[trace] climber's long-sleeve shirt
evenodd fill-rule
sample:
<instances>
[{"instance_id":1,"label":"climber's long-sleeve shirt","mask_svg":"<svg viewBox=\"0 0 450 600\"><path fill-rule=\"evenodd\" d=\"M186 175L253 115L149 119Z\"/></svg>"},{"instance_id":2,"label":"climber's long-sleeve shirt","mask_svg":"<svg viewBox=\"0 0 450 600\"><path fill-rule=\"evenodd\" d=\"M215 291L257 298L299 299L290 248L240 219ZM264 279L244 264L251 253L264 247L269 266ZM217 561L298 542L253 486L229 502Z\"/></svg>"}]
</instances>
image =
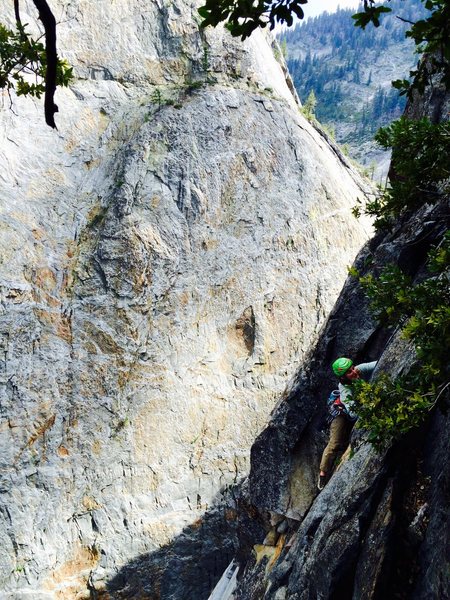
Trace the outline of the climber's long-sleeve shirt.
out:
<instances>
[{"instance_id":1,"label":"climber's long-sleeve shirt","mask_svg":"<svg viewBox=\"0 0 450 600\"><path fill-rule=\"evenodd\" d=\"M357 415L353 411L354 408L352 398L352 385L339 383L340 400L345 406L348 412L351 417L356 419ZM377 361L367 363L363 363L355 366L359 373L361 378L365 381L369 381L372 375L377 363Z\"/></svg>"}]
</instances>

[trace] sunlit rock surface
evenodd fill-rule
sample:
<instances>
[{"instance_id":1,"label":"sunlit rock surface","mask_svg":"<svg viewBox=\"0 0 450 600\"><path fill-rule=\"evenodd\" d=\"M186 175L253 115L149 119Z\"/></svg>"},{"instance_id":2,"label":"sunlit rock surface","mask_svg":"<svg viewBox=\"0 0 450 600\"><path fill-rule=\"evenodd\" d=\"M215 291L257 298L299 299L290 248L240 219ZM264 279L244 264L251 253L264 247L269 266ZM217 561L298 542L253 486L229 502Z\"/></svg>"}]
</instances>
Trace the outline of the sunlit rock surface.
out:
<instances>
[{"instance_id":1,"label":"sunlit rock surface","mask_svg":"<svg viewBox=\"0 0 450 600\"><path fill-rule=\"evenodd\" d=\"M156 552L204 514L222 489L248 474L250 447L332 306L354 256L368 234L350 212L363 193L362 182L324 138L302 118L268 42L260 32L244 45L222 30L200 31L192 2L134 1L63 1L51 3L57 17L60 54L75 66L76 79L71 87L57 93L57 132L44 125L42 101L12 99L12 111L6 95L0 115L0 412L0 598L78 598L103 585L118 569L142 553ZM36 22L32 2L24 3L23 22ZM12 3L1 0L2 17L12 19Z\"/></svg>"}]
</instances>

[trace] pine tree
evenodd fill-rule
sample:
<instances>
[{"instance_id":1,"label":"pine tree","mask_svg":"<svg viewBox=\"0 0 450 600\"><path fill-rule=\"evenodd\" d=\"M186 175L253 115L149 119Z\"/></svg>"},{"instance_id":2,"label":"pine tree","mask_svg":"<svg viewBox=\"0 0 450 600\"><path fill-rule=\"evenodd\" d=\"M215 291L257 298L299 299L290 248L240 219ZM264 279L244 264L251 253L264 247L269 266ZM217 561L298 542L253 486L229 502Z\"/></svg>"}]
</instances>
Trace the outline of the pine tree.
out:
<instances>
[{"instance_id":1,"label":"pine tree","mask_svg":"<svg viewBox=\"0 0 450 600\"><path fill-rule=\"evenodd\" d=\"M305 115L308 119L314 118L315 116L315 110L317 103L316 94L315 96L314 90L311 90L303 107L303 111Z\"/></svg>"}]
</instances>

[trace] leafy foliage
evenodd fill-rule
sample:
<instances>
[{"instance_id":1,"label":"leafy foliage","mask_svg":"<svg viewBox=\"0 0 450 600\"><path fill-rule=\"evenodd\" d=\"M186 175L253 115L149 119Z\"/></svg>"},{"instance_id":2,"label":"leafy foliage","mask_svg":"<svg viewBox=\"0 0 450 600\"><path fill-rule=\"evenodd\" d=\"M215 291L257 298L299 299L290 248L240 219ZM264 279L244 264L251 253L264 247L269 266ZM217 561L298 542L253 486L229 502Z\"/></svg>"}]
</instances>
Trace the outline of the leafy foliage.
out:
<instances>
[{"instance_id":1,"label":"leafy foliage","mask_svg":"<svg viewBox=\"0 0 450 600\"><path fill-rule=\"evenodd\" d=\"M251 35L256 28L270 25L270 29L274 29L276 23L292 25L295 16L301 20L304 16L302 5L306 4L308 0L278 0L274 1L262 0L253 1L249 0L206 0L205 4L198 11L203 20L200 26L205 27L209 25L217 26L221 22L226 21L226 26L233 36L239 37L243 40Z\"/></svg>"},{"instance_id":2,"label":"leafy foliage","mask_svg":"<svg viewBox=\"0 0 450 600\"><path fill-rule=\"evenodd\" d=\"M379 228L388 227L406 210L413 209L424 203L433 203L440 199L442 195L450 191L450 164L448 158L450 154L450 122L434 124L425 118L417 121L412 121L402 117L387 127L380 129L375 138L383 148L392 148L393 152L392 159L394 167L394 171L391 175L389 184L381 194L366 206L366 212L375 217L375 226Z\"/></svg>"},{"instance_id":3,"label":"leafy foliage","mask_svg":"<svg viewBox=\"0 0 450 600\"><path fill-rule=\"evenodd\" d=\"M426 18L420 19L410 23L412 28L406 33L406 37L413 39L418 53L427 53L428 60L426 65L420 65L417 69L409 71L410 79L395 80L392 85L399 90L401 94L407 94L411 99L415 90L422 94L426 86L431 84L434 76L438 74L447 89L450 87L450 3L446 0L421 0L429 13ZM377 28L380 24L380 16L384 13L392 11L387 5L375 6L375 0L364 0L364 11L353 16L356 25L364 28L371 22Z\"/></svg>"},{"instance_id":4,"label":"leafy foliage","mask_svg":"<svg viewBox=\"0 0 450 600\"><path fill-rule=\"evenodd\" d=\"M54 101L54 95L57 86L66 86L73 77L72 69L65 61L58 58L56 47L56 20L46 0L32 0L38 12L39 18L44 28L45 46L38 40L33 39L28 33L20 18L19 2L15 0L14 7L16 26L15 31L1 24L0 25L0 89L5 89L11 98L11 90L15 89L17 95L31 95L39 98L45 93L44 110L46 123L55 129L54 114L59 110Z\"/></svg>"},{"instance_id":5,"label":"leafy foliage","mask_svg":"<svg viewBox=\"0 0 450 600\"><path fill-rule=\"evenodd\" d=\"M385 6L376 6L372 5L371 0L369 2L365 2L365 8L364 12L353 15L352 17L355 21L355 25L364 29L370 22L376 27L380 27L380 18L382 14L391 12L392 9Z\"/></svg>"},{"instance_id":6,"label":"leafy foliage","mask_svg":"<svg viewBox=\"0 0 450 600\"><path fill-rule=\"evenodd\" d=\"M406 376L394 380L386 375L371 383L357 382L354 397L356 409L360 417L359 426L368 430L370 440L377 446L381 446L386 440L400 436L421 423L449 385L448 349L450 344L450 232L447 232L440 244L429 252L427 277L416 283L395 265L387 266L377 278L372 275L362 277L354 271L369 298L372 312L382 325L401 327L402 337L414 345L417 361ZM367 206L367 212L375 216L377 227L387 227L406 210L413 209L425 202L432 203L449 193L450 167L448 160L450 149L450 122L434 124L427 119L412 121L402 118L378 132L376 139L384 147L392 147L394 168L389 186L376 200Z\"/></svg>"},{"instance_id":7,"label":"leafy foliage","mask_svg":"<svg viewBox=\"0 0 450 600\"><path fill-rule=\"evenodd\" d=\"M29 95L40 98L45 91L44 81L47 61L45 47L39 40L35 40L26 33L26 26L18 25L17 30L13 31L0 24L0 87L9 91L15 88L17 95ZM72 69L66 61L59 59L57 66L57 85L67 86L73 75ZM34 77L34 81L30 81L30 76Z\"/></svg>"},{"instance_id":8,"label":"leafy foliage","mask_svg":"<svg viewBox=\"0 0 450 600\"><path fill-rule=\"evenodd\" d=\"M426 86L431 84L434 75L438 74L446 88L450 88L450 46L449 42L450 32L450 3L446 0L424 0L424 5L431 13L428 18L419 20L412 24L411 28L405 35L413 39L417 47L419 53L427 52L428 58L427 66L420 66L415 70L409 71L412 82L407 80L398 80L392 83L403 94L407 94L411 99L414 89L423 94Z\"/></svg>"},{"instance_id":9,"label":"leafy foliage","mask_svg":"<svg viewBox=\"0 0 450 600\"><path fill-rule=\"evenodd\" d=\"M387 439L401 435L420 424L437 401L441 392L446 388L449 373L448 352L450 345L450 233L448 230L440 245L430 251L428 263L428 277L416 284L395 265L387 266L377 279L372 275L362 277L354 271L370 300L371 311L381 324L402 327L402 337L412 342L417 353L417 363L405 377L394 379L384 376L371 383L359 382L355 387L354 398L356 409L360 417L359 426L369 430L370 441L379 446Z\"/></svg>"},{"instance_id":10,"label":"leafy foliage","mask_svg":"<svg viewBox=\"0 0 450 600\"><path fill-rule=\"evenodd\" d=\"M368 439L375 447L380 448L388 440L399 437L422 423L433 406L432 398L423 393L421 389L408 389L410 382L404 378L392 379L384 374L372 383L361 381L355 382L354 401L359 417L356 427L368 429Z\"/></svg>"}]
</instances>

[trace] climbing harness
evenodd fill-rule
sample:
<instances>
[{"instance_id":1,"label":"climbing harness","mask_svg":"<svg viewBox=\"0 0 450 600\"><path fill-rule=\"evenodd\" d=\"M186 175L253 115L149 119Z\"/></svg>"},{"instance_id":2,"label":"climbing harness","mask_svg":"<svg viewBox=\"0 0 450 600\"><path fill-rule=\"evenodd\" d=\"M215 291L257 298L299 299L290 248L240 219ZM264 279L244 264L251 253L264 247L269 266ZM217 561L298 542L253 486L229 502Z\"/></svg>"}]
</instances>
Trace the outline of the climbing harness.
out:
<instances>
[{"instance_id":1,"label":"climbing harness","mask_svg":"<svg viewBox=\"0 0 450 600\"><path fill-rule=\"evenodd\" d=\"M333 420L338 416L342 415L352 422L356 421L355 417L350 415L349 411L341 401L340 398L340 394L339 390L333 390L330 395L327 401L328 409L329 413L327 419L327 424L330 425Z\"/></svg>"}]
</instances>

